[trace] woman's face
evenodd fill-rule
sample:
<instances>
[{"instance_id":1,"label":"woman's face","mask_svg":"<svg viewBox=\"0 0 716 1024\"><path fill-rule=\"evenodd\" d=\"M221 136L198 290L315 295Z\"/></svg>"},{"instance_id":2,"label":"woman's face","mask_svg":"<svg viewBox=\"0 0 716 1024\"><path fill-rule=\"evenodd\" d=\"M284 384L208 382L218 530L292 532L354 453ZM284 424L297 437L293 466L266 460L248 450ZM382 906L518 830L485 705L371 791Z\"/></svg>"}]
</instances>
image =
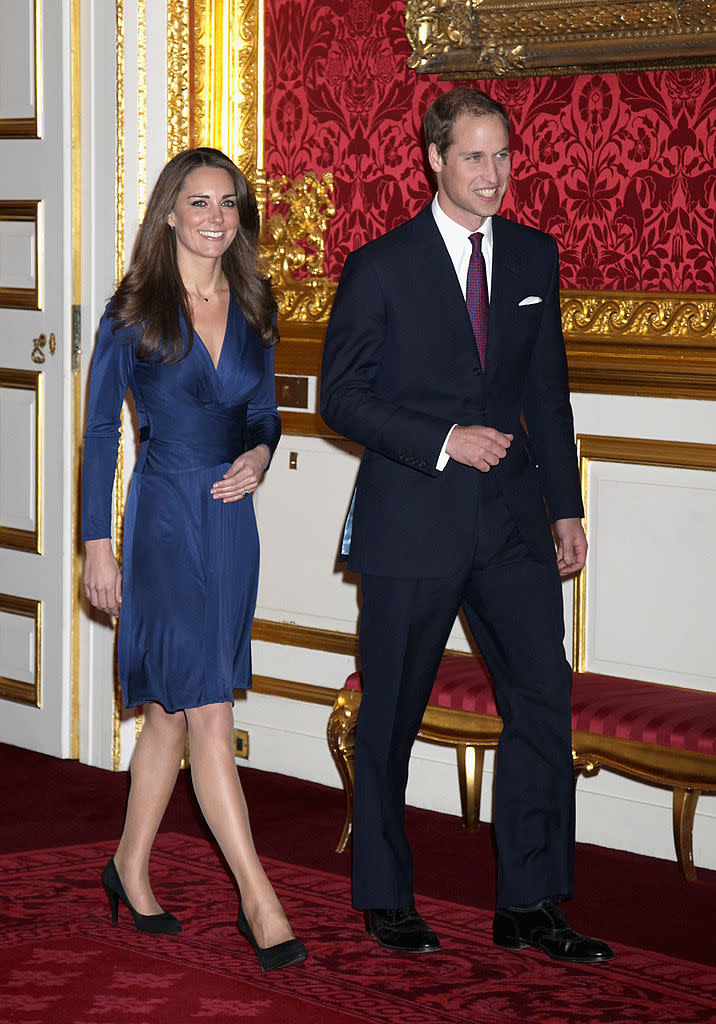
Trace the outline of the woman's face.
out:
<instances>
[{"instance_id":1,"label":"woman's face","mask_svg":"<svg viewBox=\"0 0 716 1024\"><path fill-rule=\"evenodd\" d=\"M188 256L209 259L218 259L224 253L234 239L240 223L234 181L226 169L212 167L199 167L188 174L183 182L174 207L166 220L175 230L178 259Z\"/></svg>"}]
</instances>

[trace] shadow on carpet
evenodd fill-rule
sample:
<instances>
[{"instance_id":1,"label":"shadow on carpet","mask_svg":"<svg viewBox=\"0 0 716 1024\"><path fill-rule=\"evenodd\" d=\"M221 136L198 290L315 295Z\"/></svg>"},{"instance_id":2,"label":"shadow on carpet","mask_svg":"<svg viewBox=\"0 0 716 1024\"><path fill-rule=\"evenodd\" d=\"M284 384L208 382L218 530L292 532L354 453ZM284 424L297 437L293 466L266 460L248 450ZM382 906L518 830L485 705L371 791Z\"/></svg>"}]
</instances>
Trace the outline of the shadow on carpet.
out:
<instances>
[{"instance_id":1,"label":"shadow on carpet","mask_svg":"<svg viewBox=\"0 0 716 1024\"><path fill-rule=\"evenodd\" d=\"M152 937L135 932L128 910L120 905L119 925L113 928L99 876L114 846L108 842L1 856L0 863L0 1021L5 1024L197 1024L211 1020L279 1024L523 1024L651 1024L656 1020L700 1024L716 1021L716 969L616 945L617 961L590 967L556 964L537 952L510 953L496 950L490 942L491 914L424 897L417 904L442 937L443 952L424 956L402 956L384 951L363 933L361 916L350 909L350 888L345 878L268 859L263 862L297 934L310 947L307 963L263 976L252 952L236 931L237 894L215 850L203 840L164 833L157 838L152 858L152 882L161 903L182 919L183 933L176 937Z\"/></svg>"}]
</instances>

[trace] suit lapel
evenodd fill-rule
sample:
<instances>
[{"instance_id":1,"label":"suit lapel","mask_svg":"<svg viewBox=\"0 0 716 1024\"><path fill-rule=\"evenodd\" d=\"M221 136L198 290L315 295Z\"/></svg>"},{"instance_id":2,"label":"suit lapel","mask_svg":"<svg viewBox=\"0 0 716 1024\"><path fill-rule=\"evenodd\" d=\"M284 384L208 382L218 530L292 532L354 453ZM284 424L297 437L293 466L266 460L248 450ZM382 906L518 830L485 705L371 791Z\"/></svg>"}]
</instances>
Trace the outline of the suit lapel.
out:
<instances>
[{"instance_id":1,"label":"suit lapel","mask_svg":"<svg viewBox=\"0 0 716 1024\"><path fill-rule=\"evenodd\" d=\"M493 234L493 254L490 304L486 358L487 372L504 351L504 346L509 344L511 313L520 276L521 260L519 251L510 246L504 230L504 219L495 215L492 220Z\"/></svg>"},{"instance_id":2,"label":"suit lapel","mask_svg":"<svg viewBox=\"0 0 716 1024\"><path fill-rule=\"evenodd\" d=\"M440 335L444 337L464 337L469 344L474 346L474 336L465 301L452 261L435 221L429 205L413 219L414 241L411 245L413 264L422 286L428 288L435 319L440 326Z\"/></svg>"}]
</instances>

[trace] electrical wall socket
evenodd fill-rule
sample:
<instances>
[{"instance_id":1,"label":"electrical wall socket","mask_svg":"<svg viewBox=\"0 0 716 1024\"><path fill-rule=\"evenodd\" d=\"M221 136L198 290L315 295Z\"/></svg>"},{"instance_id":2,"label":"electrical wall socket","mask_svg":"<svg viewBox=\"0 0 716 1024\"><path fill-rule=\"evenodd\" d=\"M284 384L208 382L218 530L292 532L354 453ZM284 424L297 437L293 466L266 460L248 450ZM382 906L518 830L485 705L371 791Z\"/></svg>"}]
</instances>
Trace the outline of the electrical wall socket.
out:
<instances>
[{"instance_id":1,"label":"electrical wall socket","mask_svg":"<svg viewBox=\"0 0 716 1024\"><path fill-rule=\"evenodd\" d=\"M236 758L249 759L249 735L248 731L239 729L234 729L233 735L234 739L234 754Z\"/></svg>"}]
</instances>

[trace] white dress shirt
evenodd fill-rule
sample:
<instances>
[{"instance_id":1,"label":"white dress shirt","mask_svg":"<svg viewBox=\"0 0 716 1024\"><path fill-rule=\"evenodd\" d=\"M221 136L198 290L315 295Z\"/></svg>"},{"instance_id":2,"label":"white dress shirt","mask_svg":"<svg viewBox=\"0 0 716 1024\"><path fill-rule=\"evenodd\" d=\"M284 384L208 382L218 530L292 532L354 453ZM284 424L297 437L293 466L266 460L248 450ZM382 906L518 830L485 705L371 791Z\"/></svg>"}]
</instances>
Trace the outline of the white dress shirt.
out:
<instances>
[{"instance_id":1,"label":"white dress shirt","mask_svg":"<svg viewBox=\"0 0 716 1024\"><path fill-rule=\"evenodd\" d=\"M431 209L436 223L450 256L464 297L466 296L467 278L470 257L472 253L471 232L447 216L440 207L436 193L431 205ZM483 236L481 249L485 262L488 297L491 297L491 282L493 255L493 243L492 220L488 216L479 229ZM442 471L450 459L446 448L455 423L447 434L436 465L437 470Z\"/></svg>"}]
</instances>

